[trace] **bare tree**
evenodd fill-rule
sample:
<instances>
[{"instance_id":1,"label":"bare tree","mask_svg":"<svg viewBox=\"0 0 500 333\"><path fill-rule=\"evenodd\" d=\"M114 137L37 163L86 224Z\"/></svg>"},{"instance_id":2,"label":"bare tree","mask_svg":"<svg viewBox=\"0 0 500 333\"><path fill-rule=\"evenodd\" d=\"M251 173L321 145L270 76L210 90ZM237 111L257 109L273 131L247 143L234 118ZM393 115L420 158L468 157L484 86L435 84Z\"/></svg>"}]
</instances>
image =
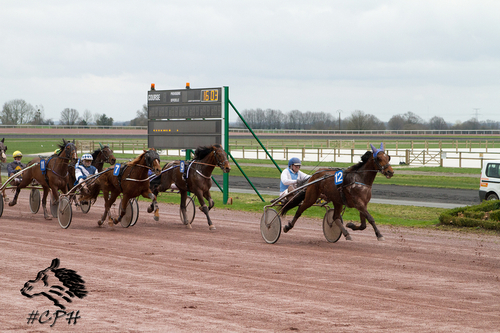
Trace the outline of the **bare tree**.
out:
<instances>
[{"instance_id":1,"label":"bare tree","mask_svg":"<svg viewBox=\"0 0 500 333\"><path fill-rule=\"evenodd\" d=\"M442 117L434 116L429 121L429 128L435 130L444 130L448 129L448 125L444 119Z\"/></svg>"},{"instance_id":2,"label":"bare tree","mask_svg":"<svg viewBox=\"0 0 500 333\"><path fill-rule=\"evenodd\" d=\"M81 118L81 122L85 124L83 125L91 125L93 122L93 116L91 112L87 109L83 112L83 114Z\"/></svg>"},{"instance_id":3,"label":"bare tree","mask_svg":"<svg viewBox=\"0 0 500 333\"><path fill-rule=\"evenodd\" d=\"M79 112L75 109L66 108L61 112L60 123L63 125L74 125L78 123L80 119L79 116Z\"/></svg>"},{"instance_id":4,"label":"bare tree","mask_svg":"<svg viewBox=\"0 0 500 333\"><path fill-rule=\"evenodd\" d=\"M136 113L136 118L132 119L130 123L131 126L147 126L148 124L148 109L146 104L144 104L142 108L142 110L137 110Z\"/></svg>"},{"instance_id":5,"label":"bare tree","mask_svg":"<svg viewBox=\"0 0 500 333\"><path fill-rule=\"evenodd\" d=\"M15 99L4 104L0 117L2 124L9 125L17 125L28 124L32 122L35 116L36 110L32 105L21 99Z\"/></svg>"},{"instance_id":6,"label":"bare tree","mask_svg":"<svg viewBox=\"0 0 500 333\"><path fill-rule=\"evenodd\" d=\"M356 110L352 112L351 116L346 119L345 118L346 128L350 130L370 130L385 129L385 124L373 115L369 114L365 114L362 110Z\"/></svg>"}]
</instances>

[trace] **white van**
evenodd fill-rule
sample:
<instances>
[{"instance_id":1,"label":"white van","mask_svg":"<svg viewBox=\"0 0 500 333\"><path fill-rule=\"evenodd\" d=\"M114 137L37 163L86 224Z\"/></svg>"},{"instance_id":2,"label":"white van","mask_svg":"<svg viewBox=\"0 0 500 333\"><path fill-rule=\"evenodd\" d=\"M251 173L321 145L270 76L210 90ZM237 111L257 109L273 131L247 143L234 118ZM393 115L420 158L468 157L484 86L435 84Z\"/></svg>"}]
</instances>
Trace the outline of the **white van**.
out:
<instances>
[{"instance_id":1,"label":"white van","mask_svg":"<svg viewBox=\"0 0 500 333\"><path fill-rule=\"evenodd\" d=\"M493 160L491 161L486 161L482 168L481 175L480 183L479 194L480 201L487 200L498 200L500 197L500 160Z\"/></svg>"}]
</instances>

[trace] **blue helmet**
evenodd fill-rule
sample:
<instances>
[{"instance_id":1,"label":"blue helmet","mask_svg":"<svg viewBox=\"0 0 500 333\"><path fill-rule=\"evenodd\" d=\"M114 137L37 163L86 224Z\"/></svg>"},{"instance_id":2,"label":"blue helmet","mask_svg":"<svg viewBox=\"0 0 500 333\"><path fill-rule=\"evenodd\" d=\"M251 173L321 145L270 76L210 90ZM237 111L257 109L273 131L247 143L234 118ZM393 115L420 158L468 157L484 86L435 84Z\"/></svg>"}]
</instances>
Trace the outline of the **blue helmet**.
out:
<instances>
[{"instance_id":1,"label":"blue helmet","mask_svg":"<svg viewBox=\"0 0 500 333\"><path fill-rule=\"evenodd\" d=\"M295 157L294 157L290 159L288 163L288 167L291 167L293 165L301 165L301 162L299 158Z\"/></svg>"}]
</instances>

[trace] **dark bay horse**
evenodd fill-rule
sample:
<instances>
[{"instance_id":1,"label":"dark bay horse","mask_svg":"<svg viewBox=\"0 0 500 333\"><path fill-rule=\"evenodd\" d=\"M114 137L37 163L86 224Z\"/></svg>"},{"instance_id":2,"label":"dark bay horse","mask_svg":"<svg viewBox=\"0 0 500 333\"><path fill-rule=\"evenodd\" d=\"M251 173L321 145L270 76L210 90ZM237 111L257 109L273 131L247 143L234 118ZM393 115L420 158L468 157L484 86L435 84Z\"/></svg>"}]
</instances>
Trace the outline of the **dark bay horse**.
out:
<instances>
[{"instance_id":1,"label":"dark bay horse","mask_svg":"<svg viewBox=\"0 0 500 333\"><path fill-rule=\"evenodd\" d=\"M377 227L374 219L367 210L367 205L371 198L371 191L373 182L378 172L382 173L387 178L392 178L394 171L389 163L390 158L383 149L382 143L379 149L377 149L371 145L372 151L367 151L362 157L360 162L343 171L343 182L339 185L335 185L334 175L339 169L322 169L317 171L308 181L308 184L323 177L324 179L306 187L304 191L300 192L284 205L281 215L285 215L287 211L299 205L299 207L294 217L283 229L285 233L292 229L297 220L305 210L314 204L319 197L328 202L332 202L334 206L334 213L333 220L342 231L343 235L347 240L351 240L350 235L344 227L340 219L343 207L356 208L360 213L361 226L358 226L351 222L345 225L353 230L364 230L366 227L366 219L368 219L374 230L378 240L385 240Z\"/></svg>"},{"instance_id":2,"label":"dark bay horse","mask_svg":"<svg viewBox=\"0 0 500 333\"><path fill-rule=\"evenodd\" d=\"M79 201L95 201L101 190L105 201L105 211L98 223L101 226L109 214L109 218L108 222L110 226L119 223L125 214L129 199L134 198L140 195L153 201L152 203L155 213L155 220L159 215L159 211L155 196L150 190L149 185L148 170L152 170L157 175L161 174L160 157L154 148L150 148L149 150L145 151L130 162L120 165L120 170L117 176L114 175L114 170L110 168L97 177L96 181L89 185L89 192L83 195ZM111 207L120 193L123 193L120 209L120 215L116 218L112 218L109 213Z\"/></svg>"},{"instance_id":3,"label":"dark bay horse","mask_svg":"<svg viewBox=\"0 0 500 333\"><path fill-rule=\"evenodd\" d=\"M5 152L7 151L7 147L4 143L5 138L3 138L0 142L0 163L6 163L6 156ZM8 201L7 197L5 193L5 187L2 194L5 201ZM0 185L3 184L1 174L0 172Z\"/></svg>"},{"instance_id":4,"label":"dark bay horse","mask_svg":"<svg viewBox=\"0 0 500 333\"><path fill-rule=\"evenodd\" d=\"M92 154L93 159L91 165L95 166L98 172L101 172L103 169L104 163L108 163L113 166L117 160L113 154L113 150L107 145L103 146L100 142L100 148L95 150ZM75 168L76 162L74 163L70 163L69 167L69 171L68 188L70 189L73 187L76 180L75 173Z\"/></svg>"},{"instance_id":5,"label":"dark bay horse","mask_svg":"<svg viewBox=\"0 0 500 333\"><path fill-rule=\"evenodd\" d=\"M42 205L45 219L51 220L51 218L46 209L46 203L49 190L51 190L54 200L53 205L57 204L59 199L58 189L65 193L67 192L68 167L69 161L74 161L78 158L77 153L77 149L74 142L68 142L63 139L63 143L59 145L60 151L59 155L53 155L47 160L45 173L42 171L40 166L33 167L24 171L22 175L22 181L17 186L13 201L9 202L9 206L13 206L16 205L18 196L21 189L27 187L35 179L43 188L43 192ZM33 159L28 163L28 167L36 163L40 163L42 159L39 157Z\"/></svg>"},{"instance_id":6,"label":"dark bay horse","mask_svg":"<svg viewBox=\"0 0 500 333\"><path fill-rule=\"evenodd\" d=\"M116 161L116 159L114 155L113 156L113 151L108 145L104 145L104 146L100 143L99 142L100 148L95 150L92 154L93 160L91 164L97 168L98 172L101 172L103 169L104 163L109 163L110 165L114 165Z\"/></svg>"},{"instance_id":7,"label":"dark bay horse","mask_svg":"<svg viewBox=\"0 0 500 333\"><path fill-rule=\"evenodd\" d=\"M215 229L209 215L209 210L215 205L212 199L209 191L212 185L211 174L216 166L220 167L225 174L231 170L226 153L221 145L217 144L211 146L198 147L195 151L195 155L193 160L185 165L185 173L181 172L180 167L181 161L174 161L165 165L162 172L160 185L153 191L156 195L160 192L168 190L174 183L179 190L181 197L181 202L180 206L184 223L189 229L190 227L186 213L186 206L187 192L193 192L197 197L200 204L200 210L206 215L210 231ZM204 198L209 201L209 207L206 206ZM148 211L152 209L151 206Z\"/></svg>"}]
</instances>

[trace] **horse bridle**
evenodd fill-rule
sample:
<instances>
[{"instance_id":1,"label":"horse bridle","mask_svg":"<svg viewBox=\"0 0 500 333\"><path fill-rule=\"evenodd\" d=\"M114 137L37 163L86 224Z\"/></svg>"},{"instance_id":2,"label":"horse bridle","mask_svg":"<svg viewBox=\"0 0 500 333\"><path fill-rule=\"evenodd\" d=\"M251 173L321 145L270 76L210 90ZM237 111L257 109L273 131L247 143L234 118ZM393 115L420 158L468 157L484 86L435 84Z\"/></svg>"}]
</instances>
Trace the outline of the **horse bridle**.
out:
<instances>
[{"instance_id":1,"label":"horse bridle","mask_svg":"<svg viewBox=\"0 0 500 333\"><path fill-rule=\"evenodd\" d=\"M105 159L101 161L105 163L110 163L109 160L109 158L112 154L112 152L110 148L106 146L102 149L101 150L101 154L105 156ZM110 153L105 155L104 152L104 151L107 147L110 151Z\"/></svg>"},{"instance_id":2,"label":"horse bridle","mask_svg":"<svg viewBox=\"0 0 500 333\"><path fill-rule=\"evenodd\" d=\"M379 170L377 171L383 174L384 170L390 167L391 165L392 164L388 163L382 166L378 161L378 157L377 156L373 156L375 163ZM390 157L388 154L389 159L390 161ZM386 153L384 152L383 152L384 154ZM378 153L377 154L378 156Z\"/></svg>"},{"instance_id":3,"label":"horse bridle","mask_svg":"<svg viewBox=\"0 0 500 333\"><path fill-rule=\"evenodd\" d=\"M75 147L75 152L76 150L76 146L74 146L74 144L70 142L69 144L68 142L64 148L65 152L66 150L66 154L65 158L64 156L57 156L57 158L59 158L71 160L71 157L70 157L72 149L67 150L66 148L71 145L73 146L71 147Z\"/></svg>"}]
</instances>

